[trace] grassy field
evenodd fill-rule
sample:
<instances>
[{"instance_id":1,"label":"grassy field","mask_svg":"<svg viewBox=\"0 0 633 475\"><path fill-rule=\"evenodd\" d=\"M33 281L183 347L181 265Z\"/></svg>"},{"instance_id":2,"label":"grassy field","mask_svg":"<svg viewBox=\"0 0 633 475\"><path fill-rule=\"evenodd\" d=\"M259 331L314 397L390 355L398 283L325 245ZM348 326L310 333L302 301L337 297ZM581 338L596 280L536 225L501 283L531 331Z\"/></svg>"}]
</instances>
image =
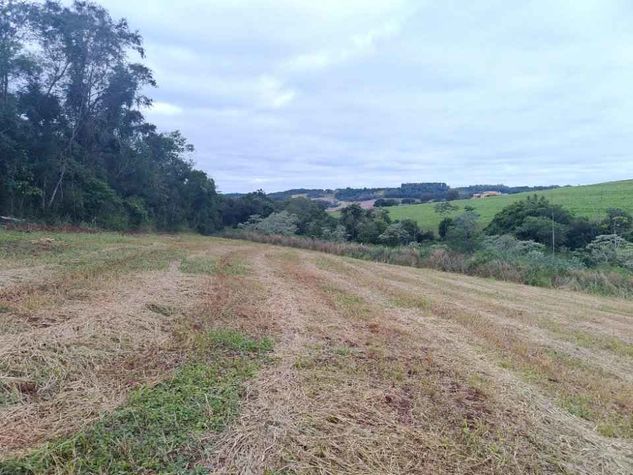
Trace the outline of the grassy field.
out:
<instances>
[{"instance_id":1,"label":"grassy field","mask_svg":"<svg viewBox=\"0 0 633 475\"><path fill-rule=\"evenodd\" d=\"M591 218L599 218L604 216L606 209L614 207L621 208L633 213L633 180L583 186L568 187L538 192L535 194L545 196L553 202L564 206L580 216L585 216ZM458 200L453 202L459 209L448 216L454 216L464 211L464 206L472 206L480 216L481 223L485 225L491 221L495 214L509 204L536 193L520 193L511 195L474 200ZM423 229L436 232L442 216L434 212L434 203L415 205L406 205L388 208L391 216L395 219L411 218L417 221Z\"/></svg>"},{"instance_id":2,"label":"grassy field","mask_svg":"<svg viewBox=\"0 0 633 475\"><path fill-rule=\"evenodd\" d=\"M0 474L149 473L504 473L633 473L633 301L507 283L435 271L387 265L277 246L194 236L22 233L0 231Z\"/></svg>"}]
</instances>

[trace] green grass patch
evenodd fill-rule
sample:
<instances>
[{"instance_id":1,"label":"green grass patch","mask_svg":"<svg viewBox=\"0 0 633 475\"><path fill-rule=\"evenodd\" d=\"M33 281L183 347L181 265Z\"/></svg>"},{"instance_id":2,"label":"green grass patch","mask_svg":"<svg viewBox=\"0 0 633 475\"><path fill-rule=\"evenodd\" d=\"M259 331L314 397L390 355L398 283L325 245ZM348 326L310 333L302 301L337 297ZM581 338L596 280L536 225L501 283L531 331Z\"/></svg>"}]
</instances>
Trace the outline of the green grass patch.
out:
<instances>
[{"instance_id":1,"label":"green grass patch","mask_svg":"<svg viewBox=\"0 0 633 475\"><path fill-rule=\"evenodd\" d=\"M269 340L256 341L234 331L220 330L201 335L196 341L194 357L175 372L171 378L153 387L143 387L133 392L124 406L105 416L91 427L69 438L50 443L23 458L0 462L0 474L72 473L77 474L110 473L195 473L192 463L201 449L198 436L205 433L222 431L238 412L243 383L254 375L265 354L273 346Z\"/></svg>"},{"instance_id":2,"label":"green grass patch","mask_svg":"<svg viewBox=\"0 0 633 475\"><path fill-rule=\"evenodd\" d=\"M592 408L594 404L592 400L587 395L571 395L561 399L562 406L570 413L576 416L589 421L594 420L594 414Z\"/></svg>"},{"instance_id":3,"label":"green grass patch","mask_svg":"<svg viewBox=\"0 0 633 475\"><path fill-rule=\"evenodd\" d=\"M330 298L332 303L342 312L348 317L365 319L371 315L372 311L371 307L361 296L350 293L331 284L321 284L321 290Z\"/></svg>"},{"instance_id":4,"label":"green grass patch","mask_svg":"<svg viewBox=\"0 0 633 475\"><path fill-rule=\"evenodd\" d=\"M389 301L390 305L396 307L412 309L426 309L430 308L430 304L429 300L422 296L418 295L399 294L390 298Z\"/></svg>"},{"instance_id":5,"label":"green grass patch","mask_svg":"<svg viewBox=\"0 0 633 475\"><path fill-rule=\"evenodd\" d=\"M146 306L148 310L161 315L167 317L174 315L176 313L176 309L170 306L159 304L154 303L150 303Z\"/></svg>"},{"instance_id":6,"label":"green grass patch","mask_svg":"<svg viewBox=\"0 0 633 475\"><path fill-rule=\"evenodd\" d=\"M219 329L201 335L195 345L204 352L207 347L214 348L220 348L239 355L258 354L266 353L272 350L273 345L272 340L266 338L259 340L255 340L245 336L237 331Z\"/></svg>"},{"instance_id":7,"label":"green grass patch","mask_svg":"<svg viewBox=\"0 0 633 475\"><path fill-rule=\"evenodd\" d=\"M487 225L497 213L510 204L535 194L545 197L555 203L563 206L580 216L585 216L589 218L600 218L605 216L607 208L621 208L633 213L633 180L614 182L584 186L566 187L536 192L531 192L479 199L456 200L452 202L459 208L448 216L454 217L464 212L464 206L472 206L479 215L482 225ZM437 233L438 226L443 216L434 211L434 202L416 205L404 205L387 208L392 218L397 219L411 218L418 222L423 229Z\"/></svg>"},{"instance_id":8,"label":"green grass patch","mask_svg":"<svg viewBox=\"0 0 633 475\"><path fill-rule=\"evenodd\" d=\"M95 253L96 248L105 253L107 249L115 249L121 246L130 246L147 245L149 241L149 236L138 237L106 232L92 234L45 232L36 232L28 233L17 231L6 231L0 230L0 260L19 260L20 265L25 266L48 264L63 265L79 257L90 254L98 257Z\"/></svg>"},{"instance_id":9,"label":"green grass patch","mask_svg":"<svg viewBox=\"0 0 633 475\"><path fill-rule=\"evenodd\" d=\"M633 439L633 416L626 411L628 394L617 385L607 385L608 390L603 391L601 383L595 384L589 379L597 377L606 385L610 375L602 370L579 358L551 349L546 349L539 360L534 362L525 361L508 354L499 354L499 364L502 368L515 372L526 382L537 385L549 391L554 395L558 406L575 416L594 423L597 431L604 436ZM579 376L585 372L587 377Z\"/></svg>"},{"instance_id":10,"label":"green grass patch","mask_svg":"<svg viewBox=\"0 0 633 475\"><path fill-rule=\"evenodd\" d=\"M242 261L235 259L225 259L217 260L207 257L196 257L182 260L180 267L180 270L185 273L194 274L233 276L245 275L248 271L248 266Z\"/></svg>"},{"instance_id":11,"label":"green grass patch","mask_svg":"<svg viewBox=\"0 0 633 475\"><path fill-rule=\"evenodd\" d=\"M627 357L633 357L633 345L624 341L617 337L591 333L581 330L577 330L571 329L547 318L541 318L538 322L539 325L554 333L561 338L582 347L594 349L595 348L612 352L619 355Z\"/></svg>"},{"instance_id":12,"label":"green grass patch","mask_svg":"<svg viewBox=\"0 0 633 475\"><path fill-rule=\"evenodd\" d=\"M299 256L297 252L295 251L289 250L287 251L281 252L276 255L277 259L283 262L290 263L298 262L299 260Z\"/></svg>"},{"instance_id":13,"label":"green grass patch","mask_svg":"<svg viewBox=\"0 0 633 475\"><path fill-rule=\"evenodd\" d=\"M216 271L218 275L231 276L237 276L246 275L249 271L249 266L245 262L238 260L233 259L231 260L221 261L218 266Z\"/></svg>"},{"instance_id":14,"label":"green grass patch","mask_svg":"<svg viewBox=\"0 0 633 475\"><path fill-rule=\"evenodd\" d=\"M203 257L198 257L194 258L190 258L182 260L180 267L181 272L192 274L202 274L211 275L216 272L216 263L214 259Z\"/></svg>"},{"instance_id":15,"label":"green grass patch","mask_svg":"<svg viewBox=\"0 0 633 475\"><path fill-rule=\"evenodd\" d=\"M332 271L342 273L346 275L350 273L349 269L341 259L333 259L325 257L320 256L315 259L314 263L318 268L327 271Z\"/></svg>"}]
</instances>

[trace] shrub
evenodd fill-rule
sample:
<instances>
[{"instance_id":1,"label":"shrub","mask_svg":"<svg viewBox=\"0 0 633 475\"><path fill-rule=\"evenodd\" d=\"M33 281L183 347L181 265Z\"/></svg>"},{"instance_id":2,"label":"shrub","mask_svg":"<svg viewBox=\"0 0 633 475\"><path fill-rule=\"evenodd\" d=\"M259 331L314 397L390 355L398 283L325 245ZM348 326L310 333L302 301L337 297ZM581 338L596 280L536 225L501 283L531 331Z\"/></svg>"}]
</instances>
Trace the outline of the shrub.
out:
<instances>
[{"instance_id":1,"label":"shrub","mask_svg":"<svg viewBox=\"0 0 633 475\"><path fill-rule=\"evenodd\" d=\"M599 264L604 264L620 266L633 271L633 243L629 242L623 238L615 234L601 235L596 238L586 248L590 255L593 262Z\"/></svg>"},{"instance_id":2,"label":"shrub","mask_svg":"<svg viewBox=\"0 0 633 475\"><path fill-rule=\"evenodd\" d=\"M466 211L452 221L446 232L445 239L453 248L468 252L472 252L477 248L481 235L481 230L478 221L478 214L471 211Z\"/></svg>"},{"instance_id":3,"label":"shrub","mask_svg":"<svg viewBox=\"0 0 633 475\"><path fill-rule=\"evenodd\" d=\"M345 228L341 225L337 225L336 227L332 228L327 228L323 229L322 233L323 239L327 241L342 242L346 241L346 232Z\"/></svg>"},{"instance_id":4,"label":"shrub","mask_svg":"<svg viewBox=\"0 0 633 475\"><path fill-rule=\"evenodd\" d=\"M438 232L441 239L445 239L447 235L449 229L453 224L453 219L449 217L444 217L440 222L438 228Z\"/></svg>"},{"instance_id":5,"label":"shrub","mask_svg":"<svg viewBox=\"0 0 633 475\"><path fill-rule=\"evenodd\" d=\"M482 248L481 252L489 254L491 256L509 258L513 258L526 255L530 253L537 252L544 253L546 249L544 245L531 240L520 240L511 235L506 234L502 235L488 236L484 237L481 244Z\"/></svg>"},{"instance_id":6,"label":"shrub","mask_svg":"<svg viewBox=\"0 0 633 475\"><path fill-rule=\"evenodd\" d=\"M374 204L375 207L389 207L396 206L400 203L397 200L393 199L384 199L382 198L375 201Z\"/></svg>"},{"instance_id":7,"label":"shrub","mask_svg":"<svg viewBox=\"0 0 633 475\"><path fill-rule=\"evenodd\" d=\"M367 260L416 267L427 267L443 271L456 272L545 287L559 287L625 297L633 296L633 275L622 268L621 272L589 269L576 257L568 255L552 255L543 251L544 246L530 241L521 241L511 236L491 236L483 240L482 249L471 256L442 244L423 245L419 244L392 247L362 244L351 242L334 242L296 236L270 235L245 230L229 230L222 233L224 237L249 240L257 242L307 249Z\"/></svg>"},{"instance_id":8,"label":"shrub","mask_svg":"<svg viewBox=\"0 0 633 475\"><path fill-rule=\"evenodd\" d=\"M298 217L285 211L270 214L268 217L262 219L260 216L256 215L252 216L247 223L242 223L239 227L246 230L259 232L265 234L272 234L289 236L294 235L297 231L297 225Z\"/></svg>"},{"instance_id":9,"label":"shrub","mask_svg":"<svg viewBox=\"0 0 633 475\"><path fill-rule=\"evenodd\" d=\"M628 212L619 208L609 208L607 211L607 217L602 221L601 226L605 234L616 234L628 237L633 229L633 216Z\"/></svg>"}]
</instances>

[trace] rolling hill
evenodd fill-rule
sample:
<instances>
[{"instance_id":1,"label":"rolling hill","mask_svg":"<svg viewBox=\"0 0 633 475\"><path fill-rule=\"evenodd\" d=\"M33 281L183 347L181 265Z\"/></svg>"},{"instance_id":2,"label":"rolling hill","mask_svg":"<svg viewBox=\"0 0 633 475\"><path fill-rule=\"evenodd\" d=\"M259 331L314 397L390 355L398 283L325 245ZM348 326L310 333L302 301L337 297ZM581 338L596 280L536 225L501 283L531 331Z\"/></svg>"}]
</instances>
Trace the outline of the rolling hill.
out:
<instances>
[{"instance_id":1,"label":"rolling hill","mask_svg":"<svg viewBox=\"0 0 633 475\"><path fill-rule=\"evenodd\" d=\"M553 202L561 205L571 210L577 215L592 218L598 218L604 215L607 209L617 207L633 213L633 180L622 181L582 186L566 187L536 192L529 192L482 199L473 199L457 200L452 202L459 209L448 216L455 216L463 212L465 206L472 206L480 216L483 225L488 224L496 214L506 206L514 202L535 194L545 196ZM416 205L406 205L389 208L389 212L392 218L397 219L411 218L417 221L423 229L436 231L442 216L434 212L434 202Z\"/></svg>"}]
</instances>

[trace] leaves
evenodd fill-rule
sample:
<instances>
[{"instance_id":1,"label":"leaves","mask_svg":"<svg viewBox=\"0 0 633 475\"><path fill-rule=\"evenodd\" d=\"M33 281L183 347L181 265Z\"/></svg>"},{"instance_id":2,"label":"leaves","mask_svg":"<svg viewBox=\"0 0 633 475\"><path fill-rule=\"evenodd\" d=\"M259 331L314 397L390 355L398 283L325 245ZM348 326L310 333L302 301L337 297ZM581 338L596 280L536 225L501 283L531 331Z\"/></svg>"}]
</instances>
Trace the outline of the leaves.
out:
<instances>
[{"instance_id":1,"label":"leaves","mask_svg":"<svg viewBox=\"0 0 633 475\"><path fill-rule=\"evenodd\" d=\"M32 219L86 223L114 229L151 227L164 230L194 229L208 234L220 226L219 201L213 180L194 168L187 156L194 149L179 132L158 133L153 125L146 122L141 109L151 105L151 99L143 93L145 86L156 86L151 70L142 64L130 61L129 56L144 56L141 35L130 28L126 20L113 20L105 9L91 2L76 1L69 7L55 1L32 3L9 1L0 5L0 141L0 213Z\"/></svg>"}]
</instances>

